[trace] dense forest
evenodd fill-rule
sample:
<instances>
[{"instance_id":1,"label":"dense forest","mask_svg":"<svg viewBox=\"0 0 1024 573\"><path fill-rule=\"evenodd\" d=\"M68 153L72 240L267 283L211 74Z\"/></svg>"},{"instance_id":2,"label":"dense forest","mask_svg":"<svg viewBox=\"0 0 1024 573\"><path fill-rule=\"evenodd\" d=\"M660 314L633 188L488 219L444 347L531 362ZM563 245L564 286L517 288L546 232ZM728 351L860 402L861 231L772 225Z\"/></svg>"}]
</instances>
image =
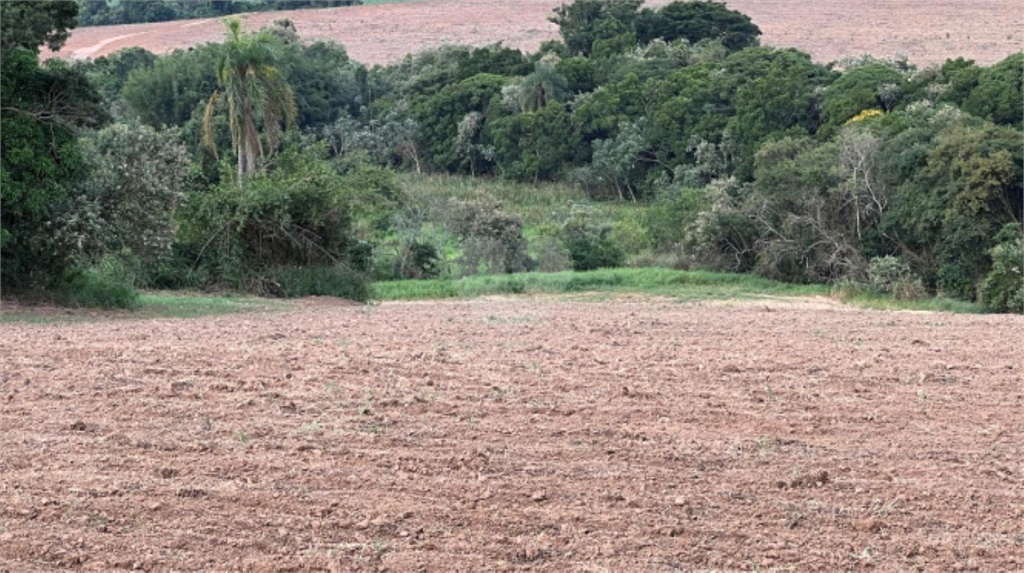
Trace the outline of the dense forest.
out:
<instances>
[{"instance_id":1,"label":"dense forest","mask_svg":"<svg viewBox=\"0 0 1024 573\"><path fill-rule=\"evenodd\" d=\"M351 60L342 45L304 41L288 19L254 32L226 19L225 40L158 57L137 47L86 62L38 61L41 47L57 48L90 5L130 7L122 2L5 2L2 6L2 286L5 294L46 291L71 304L121 304L139 288L228 288L275 295L332 294L364 299L373 280L650 264L756 274L785 281L855 285L898 297L942 296L980 302L996 312L1024 309L1023 52L986 68L959 57L925 69L869 56L821 65L800 51L759 45L760 29L746 16L716 2L676 2L651 10L639 0L578 0L553 11L561 36L531 55L502 46L448 46L407 56L396 65L367 67ZM583 192L592 202L566 205L537 225L484 191L460 199L413 192L403 182L437 174L523 184L539 195L560 184ZM618 204L636 215L611 222L592 204Z\"/></svg>"}]
</instances>

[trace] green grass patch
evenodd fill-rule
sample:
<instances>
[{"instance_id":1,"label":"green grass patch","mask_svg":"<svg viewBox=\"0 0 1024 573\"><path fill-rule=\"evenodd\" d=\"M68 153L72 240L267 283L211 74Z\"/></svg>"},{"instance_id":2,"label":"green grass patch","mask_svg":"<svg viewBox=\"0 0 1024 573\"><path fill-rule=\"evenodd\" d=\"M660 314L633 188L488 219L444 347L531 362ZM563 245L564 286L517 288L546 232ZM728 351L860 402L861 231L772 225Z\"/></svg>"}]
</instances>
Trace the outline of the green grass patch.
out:
<instances>
[{"instance_id":1,"label":"green grass patch","mask_svg":"<svg viewBox=\"0 0 1024 573\"><path fill-rule=\"evenodd\" d=\"M411 280L378 282L374 284L372 297L377 300L411 300L457 298L515 294L593 294L636 293L668 297L678 301L705 300L751 299L782 296L807 297L821 296L834 298L846 304L881 310L908 310L959 313L983 313L987 310L979 304L938 297L910 300L899 300L889 296L863 292L851 294L827 285L803 285L780 282L748 274L739 274L676 270L661 268L616 268L581 272L568 271L553 273L523 273L504 275L471 276L455 280Z\"/></svg>"},{"instance_id":2,"label":"green grass patch","mask_svg":"<svg viewBox=\"0 0 1024 573\"><path fill-rule=\"evenodd\" d=\"M251 312L267 312L291 310L297 308L294 303L280 300L236 295L220 296L194 293L163 291L140 293L132 310L118 309L75 308L54 306L50 304L5 304L0 307L0 323L22 322L35 323L74 322L114 319L168 318L192 318L211 315Z\"/></svg>"},{"instance_id":3,"label":"green grass patch","mask_svg":"<svg viewBox=\"0 0 1024 573\"><path fill-rule=\"evenodd\" d=\"M680 300L744 298L762 296L818 296L830 294L829 287L820 285L795 285L773 281L750 275L677 270L658 268L618 268L579 272L568 271L553 273L523 273L503 275L471 276L456 280L411 280L378 282L373 285L373 298L380 300L400 300L446 298L467 298L479 296L510 294L563 294L596 292L609 293L641 293L672 297Z\"/></svg>"},{"instance_id":4,"label":"green grass patch","mask_svg":"<svg viewBox=\"0 0 1024 573\"><path fill-rule=\"evenodd\" d=\"M844 303L866 308L882 310L906 310L971 314L977 314L989 312L984 306L976 303L940 297L930 297L918 299L904 300L896 299L891 296L864 292L851 295L839 293L838 298Z\"/></svg>"},{"instance_id":5,"label":"green grass patch","mask_svg":"<svg viewBox=\"0 0 1024 573\"><path fill-rule=\"evenodd\" d=\"M184 293L169 291L141 293L139 309L135 314L157 317L182 318L249 312L276 311L292 310L297 306L293 303L277 299L230 295L224 296L207 295L195 293Z\"/></svg>"}]
</instances>

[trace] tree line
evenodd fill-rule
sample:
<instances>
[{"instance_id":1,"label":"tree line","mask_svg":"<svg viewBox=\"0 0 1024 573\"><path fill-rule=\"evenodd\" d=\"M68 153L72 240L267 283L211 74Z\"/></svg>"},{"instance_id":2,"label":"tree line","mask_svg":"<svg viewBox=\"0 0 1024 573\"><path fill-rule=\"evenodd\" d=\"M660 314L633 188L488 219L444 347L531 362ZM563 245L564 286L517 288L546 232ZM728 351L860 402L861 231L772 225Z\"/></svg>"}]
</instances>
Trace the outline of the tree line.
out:
<instances>
[{"instance_id":1,"label":"tree line","mask_svg":"<svg viewBox=\"0 0 1024 573\"><path fill-rule=\"evenodd\" d=\"M98 26L168 21L228 16L242 13L362 5L361 0L77 0L79 14L78 26Z\"/></svg>"},{"instance_id":2,"label":"tree line","mask_svg":"<svg viewBox=\"0 0 1024 573\"><path fill-rule=\"evenodd\" d=\"M439 228L455 239L464 272L503 272L547 268L536 244L581 268L622 264L626 242L640 243L681 267L748 272L794 282L850 283L905 297L935 294L982 302L996 310L1022 310L1022 297L1022 52L986 68L959 57L929 69L866 56L821 66L801 51L761 46L760 31L750 18L716 2L676 2L651 10L639 0L578 0L553 11L562 36L531 55L503 46L446 46L410 55L394 65L367 67L349 59L342 45L303 41L287 19L251 33L229 23L225 41L157 57L137 47L83 63L37 62L40 45L59 45L74 22L75 3L4 3L3 69L3 288L59 285L120 272L138 286L184 287L217 284L276 294L302 294L338 284L364 297L366 280L437 275L446 247L426 231ZM437 206L408 195L395 180L397 171L454 174L535 185L556 181L582 189L595 200L644 205L644 215L630 232L611 233L578 209L526 243L522 222L488 198ZM13 19L40 24L12 28Z\"/></svg>"}]
</instances>

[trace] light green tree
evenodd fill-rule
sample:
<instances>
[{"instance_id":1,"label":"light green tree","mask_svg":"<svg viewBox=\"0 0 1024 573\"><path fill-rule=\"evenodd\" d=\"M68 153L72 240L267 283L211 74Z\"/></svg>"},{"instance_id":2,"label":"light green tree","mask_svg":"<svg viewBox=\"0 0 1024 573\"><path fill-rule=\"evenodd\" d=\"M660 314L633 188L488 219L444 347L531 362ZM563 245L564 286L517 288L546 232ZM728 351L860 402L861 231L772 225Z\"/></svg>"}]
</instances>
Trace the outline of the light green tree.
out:
<instances>
[{"instance_id":1,"label":"light green tree","mask_svg":"<svg viewBox=\"0 0 1024 573\"><path fill-rule=\"evenodd\" d=\"M275 66L275 47L278 41L270 32L244 33L238 20L230 19L225 22L227 35L216 70L221 89L213 94L207 102L203 120L205 143L214 150L212 122L218 103L223 100L227 105L232 144L237 154L237 170L240 183L257 171L257 159L262 159L266 153L257 124L261 120L268 147L272 150L279 144L282 120L288 125L294 124L297 113L293 92Z\"/></svg>"}]
</instances>

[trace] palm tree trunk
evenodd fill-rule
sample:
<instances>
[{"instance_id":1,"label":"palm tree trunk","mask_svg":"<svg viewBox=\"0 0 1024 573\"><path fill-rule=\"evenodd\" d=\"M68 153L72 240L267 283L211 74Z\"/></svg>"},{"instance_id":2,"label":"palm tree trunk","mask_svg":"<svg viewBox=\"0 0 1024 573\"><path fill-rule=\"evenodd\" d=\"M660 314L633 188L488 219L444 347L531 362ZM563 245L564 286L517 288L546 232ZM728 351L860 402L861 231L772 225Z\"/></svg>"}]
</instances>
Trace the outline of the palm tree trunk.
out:
<instances>
[{"instance_id":1,"label":"palm tree trunk","mask_svg":"<svg viewBox=\"0 0 1024 573\"><path fill-rule=\"evenodd\" d=\"M240 140L237 147L237 172L240 186L246 174L245 171L245 161L244 144L244 140Z\"/></svg>"}]
</instances>

